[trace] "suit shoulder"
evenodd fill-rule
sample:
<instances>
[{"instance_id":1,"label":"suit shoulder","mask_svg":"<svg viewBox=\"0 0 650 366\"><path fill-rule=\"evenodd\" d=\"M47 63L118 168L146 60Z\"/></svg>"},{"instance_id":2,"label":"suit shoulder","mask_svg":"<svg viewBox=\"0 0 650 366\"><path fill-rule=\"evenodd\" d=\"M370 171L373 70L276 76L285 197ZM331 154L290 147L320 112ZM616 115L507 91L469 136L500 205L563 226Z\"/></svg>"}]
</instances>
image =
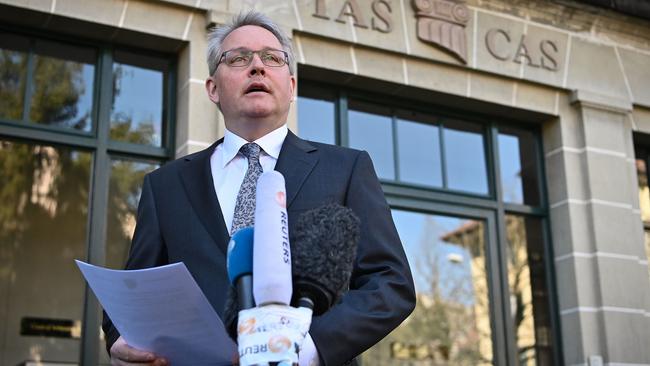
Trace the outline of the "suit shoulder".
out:
<instances>
[{"instance_id":1,"label":"suit shoulder","mask_svg":"<svg viewBox=\"0 0 650 366\"><path fill-rule=\"evenodd\" d=\"M199 159L209 159L213 149L214 148L210 147L203 150L172 160L165 163L163 165L149 173L152 179L164 179L171 174L175 174L186 164L191 161Z\"/></svg>"},{"instance_id":2,"label":"suit shoulder","mask_svg":"<svg viewBox=\"0 0 650 366\"><path fill-rule=\"evenodd\" d=\"M347 157L357 157L363 151L357 149L335 145L317 142L307 141L319 150L326 154L332 154Z\"/></svg>"}]
</instances>

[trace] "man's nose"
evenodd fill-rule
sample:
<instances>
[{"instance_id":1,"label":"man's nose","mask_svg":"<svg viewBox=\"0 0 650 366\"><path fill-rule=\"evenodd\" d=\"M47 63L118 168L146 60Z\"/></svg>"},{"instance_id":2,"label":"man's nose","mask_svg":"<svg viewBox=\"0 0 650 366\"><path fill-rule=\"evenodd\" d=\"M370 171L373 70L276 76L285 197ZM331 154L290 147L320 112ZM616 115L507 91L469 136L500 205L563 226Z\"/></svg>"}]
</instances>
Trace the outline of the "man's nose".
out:
<instances>
[{"instance_id":1,"label":"man's nose","mask_svg":"<svg viewBox=\"0 0 650 366\"><path fill-rule=\"evenodd\" d=\"M254 75L259 74L264 75L265 73L265 66L261 59L260 55L258 53L254 53L253 56L249 73L250 75Z\"/></svg>"}]
</instances>

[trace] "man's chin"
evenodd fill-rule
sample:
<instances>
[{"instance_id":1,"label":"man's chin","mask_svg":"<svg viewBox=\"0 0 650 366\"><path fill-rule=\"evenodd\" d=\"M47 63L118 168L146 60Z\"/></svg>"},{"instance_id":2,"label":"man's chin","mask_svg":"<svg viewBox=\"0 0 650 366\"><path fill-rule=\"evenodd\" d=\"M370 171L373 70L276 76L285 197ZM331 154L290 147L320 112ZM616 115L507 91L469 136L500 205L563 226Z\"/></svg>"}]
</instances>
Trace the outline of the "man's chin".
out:
<instances>
[{"instance_id":1,"label":"man's chin","mask_svg":"<svg viewBox=\"0 0 650 366\"><path fill-rule=\"evenodd\" d=\"M254 110L244 114L247 119L252 120L263 120L272 119L273 115L270 111L266 110Z\"/></svg>"},{"instance_id":2,"label":"man's chin","mask_svg":"<svg viewBox=\"0 0 650 366\"><path fill-rule=\"evenodd\" d=\"M245 109L243 115L250 119L264 119L271 118L277 114L277 109L271 107L267 105L260 105L252 104Z\"/></svg>"}]
</instances>

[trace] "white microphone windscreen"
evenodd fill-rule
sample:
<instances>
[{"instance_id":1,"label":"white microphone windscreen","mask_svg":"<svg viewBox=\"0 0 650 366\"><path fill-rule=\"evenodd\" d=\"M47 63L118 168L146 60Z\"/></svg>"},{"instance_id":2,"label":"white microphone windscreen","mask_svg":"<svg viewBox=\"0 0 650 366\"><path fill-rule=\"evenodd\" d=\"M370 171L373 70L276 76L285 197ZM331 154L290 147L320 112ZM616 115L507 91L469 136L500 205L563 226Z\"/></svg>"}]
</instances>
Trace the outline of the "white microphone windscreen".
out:
<instances>
[{"instance_id":1,"label":"white microphone windscreen","mask_svg":"<svg viewBox=\"0 0 650 366\"><path fill-rule=\"evenodd\" d=\"M288 228L288 217L286 209L286 192L284 176L276 171L271 171L261 174L257 183L254 234L253 261L253 295L257 306L272 303L289 304L292 296L292 284L291 257Z\"/></svg>"}]
</instances>

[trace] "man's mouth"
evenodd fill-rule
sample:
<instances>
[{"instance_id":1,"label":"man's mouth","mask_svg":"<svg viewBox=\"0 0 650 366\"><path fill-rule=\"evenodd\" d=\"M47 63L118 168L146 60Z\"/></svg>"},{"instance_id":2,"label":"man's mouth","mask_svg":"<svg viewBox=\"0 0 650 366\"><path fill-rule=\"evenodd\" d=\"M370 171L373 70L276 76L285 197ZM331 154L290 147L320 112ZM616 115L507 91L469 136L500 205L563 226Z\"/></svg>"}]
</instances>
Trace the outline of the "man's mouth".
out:
<instances>
[{"instance_id":1,"label":"man's mouth","mask_svg":"<svg viewBox=\"0 0 650 366\"><path fill-rule=\"evenodd\" d=\"M246 94L254 93L257 92L261 92L270 93L270 91L266 85L262 83L252 83L246 88L245 93Z\"/></svg>"}]
</instances>

